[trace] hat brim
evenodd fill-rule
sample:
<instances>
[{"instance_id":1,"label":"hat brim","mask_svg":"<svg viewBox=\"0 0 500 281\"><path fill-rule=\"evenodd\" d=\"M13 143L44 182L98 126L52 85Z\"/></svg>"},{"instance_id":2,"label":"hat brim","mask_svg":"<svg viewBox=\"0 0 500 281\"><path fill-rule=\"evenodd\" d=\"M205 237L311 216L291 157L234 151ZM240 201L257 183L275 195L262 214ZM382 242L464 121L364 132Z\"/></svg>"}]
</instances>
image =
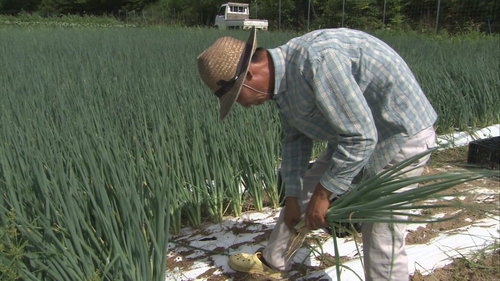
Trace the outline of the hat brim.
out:
<instances>
[{"instance_id":1,"label":"hat brim","mask_svg":"<svg viewBox=\"0 0 500 281\"><path fill-rule=\"evenodd\" d=\"M246 53L244 49L243 52L238 63L238 64L242 63L242 70L238 77L234 83L231 89L225 94L219 98L220 104L220 119L223 120L227 115L230 111L238 98L245 78L249 69L250 61L255 51L256 43L256 30L254 26L251 30L249 37L246 43L246 48L250 48L251 52L247 52Z\"/></svg>"}]
</instances>

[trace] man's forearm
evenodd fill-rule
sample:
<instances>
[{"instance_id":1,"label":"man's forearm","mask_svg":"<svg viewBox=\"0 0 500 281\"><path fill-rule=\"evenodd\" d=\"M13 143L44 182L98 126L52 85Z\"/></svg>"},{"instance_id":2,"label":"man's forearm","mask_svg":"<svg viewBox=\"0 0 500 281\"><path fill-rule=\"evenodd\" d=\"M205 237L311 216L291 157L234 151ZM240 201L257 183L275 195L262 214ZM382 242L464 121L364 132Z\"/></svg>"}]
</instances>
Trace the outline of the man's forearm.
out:
<instances>
[{"instance_id":1,"label":"man's forearm","mask_svg":"<svg viewBox=\"0 0 500 281\"><path fill-rule=\"evenodd\" d=\"M316 196L317 198L324 199L329 199L332 194L332 192L328 190L319 183L318 183L315 189L313 196Z\"/></svg>"}]
</instances>

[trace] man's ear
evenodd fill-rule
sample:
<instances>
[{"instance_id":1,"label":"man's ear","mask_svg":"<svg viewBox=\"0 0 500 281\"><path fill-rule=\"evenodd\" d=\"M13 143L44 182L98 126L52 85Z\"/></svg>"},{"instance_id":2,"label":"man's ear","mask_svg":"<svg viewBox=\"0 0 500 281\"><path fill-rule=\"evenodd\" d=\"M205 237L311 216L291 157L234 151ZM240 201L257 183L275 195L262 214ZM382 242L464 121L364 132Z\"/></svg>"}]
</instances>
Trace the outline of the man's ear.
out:
<instances>
[{"instance_id":1,"label":"man's ear","mask_svg":"<svg viewBox=\"0 0 500 281\"><path fill-rule=\"evenodd\" d=\"M251 81L253 77L254 73L254 68L253 70L252 64L250 64L247 74L245 78L246 81Z\"/></svg>"}]
</instances>

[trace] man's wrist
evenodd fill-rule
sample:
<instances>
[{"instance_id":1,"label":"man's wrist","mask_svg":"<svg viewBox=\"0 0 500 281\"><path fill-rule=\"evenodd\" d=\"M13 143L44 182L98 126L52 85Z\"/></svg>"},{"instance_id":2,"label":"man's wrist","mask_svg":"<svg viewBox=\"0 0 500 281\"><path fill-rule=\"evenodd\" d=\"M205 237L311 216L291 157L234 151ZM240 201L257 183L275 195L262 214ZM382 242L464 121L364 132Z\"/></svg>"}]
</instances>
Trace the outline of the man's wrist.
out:
<instances>
[{"instance_id":1,"label":"man's wrist","mask_svg":"<svg viewBox=\"0 0 500 281\"><path fill-rule=\"evenodd\" d=\"M332 192L328 190L320 183L318 183L314 192L317 195L315 196L320 196L318 197L329 199L332 194Z\"/></svg>"}]
</instances>

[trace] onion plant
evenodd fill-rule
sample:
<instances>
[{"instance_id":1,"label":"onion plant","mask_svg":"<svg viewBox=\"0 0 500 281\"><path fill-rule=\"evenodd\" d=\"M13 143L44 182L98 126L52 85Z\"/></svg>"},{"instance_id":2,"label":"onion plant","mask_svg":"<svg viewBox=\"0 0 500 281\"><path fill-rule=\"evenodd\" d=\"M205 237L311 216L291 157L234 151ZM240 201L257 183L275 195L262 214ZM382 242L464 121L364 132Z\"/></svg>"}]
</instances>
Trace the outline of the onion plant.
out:
<instances>
[{"instance_id":1,"label":"onion plant","mask_svg":"<svg viewBox=\"0 0 500 281\"><path fill-rule=\"evenodd\" d=\"M496 63L500 57L500 51L497 47L500 42L499 36L483 36L478 38L458 37L447 38L437 37L430 37L411 33L407 36L387 36L380 33L381 37L398 51L407 62L431 102L437 111L439 116L436 127L439 132L447 132L452 131L456 128L466 130L470 127L479 127L499 123L500 114L497 109L500 105L500 99L498 94L500 90L500 64ZM419 46L414 49L410 46Z\"/></svg>"},{"instance_id":2,"label":"onion plant","mask_svg":"<svg viewBox=\"0 0 500 281\"><path fill-rule=\"evenodd\" d=\"M14 225L27 258L19 271L23 279L56 280L161 280L164 269L168 236L186 224L197 225L206 221L220 221L225 214L240 215L244 206L251 203L259 210L267 205L279 207L279 190L277 186L277 172L279 168L281 131L279 111L271 104L244 110L237 105L223 123L218 118L218 101L200 80L195 57L220 36L227 35L246 40L247 31L194 28L85 28L80 24L78 28L38 27L3 27L0 31L0 229ZM499 90L497 37L482 38L476 42L458 42L436 41L408 36L387 38L409 63L440 116L438 127L441 131L499 121ZM280 45L298 34L281 32L260 32L258 45L269 48ZM8 235L0 236L3 242L9 243Z\"/></svg>"}]
</instances>

